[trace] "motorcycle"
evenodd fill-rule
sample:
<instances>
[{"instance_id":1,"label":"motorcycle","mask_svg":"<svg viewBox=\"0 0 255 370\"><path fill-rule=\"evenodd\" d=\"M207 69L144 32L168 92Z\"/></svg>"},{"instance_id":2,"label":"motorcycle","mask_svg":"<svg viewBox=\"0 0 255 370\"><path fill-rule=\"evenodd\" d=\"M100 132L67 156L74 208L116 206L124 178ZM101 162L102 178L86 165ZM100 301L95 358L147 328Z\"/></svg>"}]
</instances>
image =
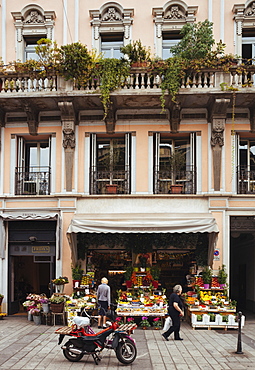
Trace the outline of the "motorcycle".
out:
<instances>
[{"instance_id":1,"label":"motorcycle","mask_svg":"<svg viewBox=\"0 0 255 370\"><path fill-rule=\"evenodd\" d=\"M136 359L137 351L135 340L130 335L137 326L134 324L126 324L120 325L116 322L112 322L110 326L96 333L92 329L90 326L90 318L88 317L77 316L73 320L74 325L70 327L59 328L56 332L59 336L59 341L58 343L60 346L66 334L71 337L61 348L63 349L63 353L66 359L72 362L77 362L81 360L84 355L92 355L94 361L97 366L101 360L100 355L105 348L114 350L117 358L121 363L127 365L132 363Z\"/></svg>"}]
</instances>

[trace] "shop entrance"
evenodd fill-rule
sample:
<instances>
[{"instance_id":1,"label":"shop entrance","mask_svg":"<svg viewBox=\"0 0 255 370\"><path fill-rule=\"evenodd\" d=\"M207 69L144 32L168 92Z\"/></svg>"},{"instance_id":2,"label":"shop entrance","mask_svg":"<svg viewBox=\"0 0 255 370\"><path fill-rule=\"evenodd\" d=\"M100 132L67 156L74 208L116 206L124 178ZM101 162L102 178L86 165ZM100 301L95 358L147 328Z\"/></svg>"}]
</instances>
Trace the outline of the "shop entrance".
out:
<instances>
[{"instance_id":1,"label":"shop entrance","mask_svg":"<svg viewBox=\"0 0 255 370\"><path fill-rule=\"evenodd\" d=\"M13 314L23 310L22 304L29 293L43 293L49 297L52 293L52 288L50 283L54 276L55 267L56 221L9 221L8 226L9 249L8 290L8 314Z\"/></svg>"},{"instance_id":2,"label":"shop entrance","mask_svg":"<svg viewBox=\"0 0 255 370\"><path fill-rule=\"evenodd\" d=\"M241 216L239 217L231 217L230 253L230 295L232 299L237 301L238 305L237 309L242 311L245 310L255 312L255 277L254 273L255 261L255 221L254 217L247 217Z\"/></svg>"}]
</instances>

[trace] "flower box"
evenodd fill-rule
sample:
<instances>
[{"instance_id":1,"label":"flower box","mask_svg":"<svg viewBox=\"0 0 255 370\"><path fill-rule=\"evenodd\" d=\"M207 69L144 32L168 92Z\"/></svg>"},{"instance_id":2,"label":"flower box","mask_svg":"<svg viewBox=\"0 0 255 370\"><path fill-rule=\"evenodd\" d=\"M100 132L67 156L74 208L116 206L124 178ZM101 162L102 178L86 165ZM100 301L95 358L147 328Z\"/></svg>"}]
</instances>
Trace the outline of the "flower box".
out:
<instances>
[{"instance_id":1,"label":"flower box","mask_svg":"<svg viewBox=\"0 0 255 370\"><path fill-rule=\"evenodd\" d=\"M50 310L54 313L62 313L64 310L64 302L60 302L62 303L51 303L50 306Z\"/></svg>"}]
</instances>

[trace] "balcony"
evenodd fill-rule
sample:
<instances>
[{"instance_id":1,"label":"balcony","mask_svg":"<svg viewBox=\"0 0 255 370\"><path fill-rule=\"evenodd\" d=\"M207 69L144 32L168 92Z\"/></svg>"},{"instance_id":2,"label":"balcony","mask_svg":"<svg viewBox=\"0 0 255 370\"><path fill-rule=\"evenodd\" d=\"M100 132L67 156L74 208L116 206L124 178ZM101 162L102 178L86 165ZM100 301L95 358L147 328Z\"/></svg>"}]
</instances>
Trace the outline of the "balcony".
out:
<instances>
[{"instance_id":1,"label":"balcony","mask_svg":"<svg viewBox=\"0 0 255 370\"><path fill-rule=\"evenodd\" d=\"M240 194L255 194L255 170L248 170L247 168L243 167L237 167L237 193Z\"/></svg>"},{"instance_id":2,"label":"balcony","mask_svg":"<svg viewBox=\"0 0 255 370\"><path fill-rule=\"evenodd\" d=\"M16 167L15 172L15 195L50 195L50 167L30 167L27 171L22 167Z\"/></svg>"},{"instance_id":3,"label":"balcony","mask_svg":"<svg viewBox=\"0 0 255 370\"><path fill-rule=\"evenodd\" d=\"M186 166L186 170L177 171L174 173L169 170L154 170L154 193L157 194L196 194L196 169L192 166Z\"/></svg>"},{"instance_id":4,"label":"balcony","mask_svg":"<svg viewBox=\"0 0 255 370\"><path fill-rule=\"evenodd\" d=\"M130 194L130 173L129 169L123 170L98 170L93 166L90 172L90 180L91 178L90 187L90 194Z\"/></svg>"}]
</instances>

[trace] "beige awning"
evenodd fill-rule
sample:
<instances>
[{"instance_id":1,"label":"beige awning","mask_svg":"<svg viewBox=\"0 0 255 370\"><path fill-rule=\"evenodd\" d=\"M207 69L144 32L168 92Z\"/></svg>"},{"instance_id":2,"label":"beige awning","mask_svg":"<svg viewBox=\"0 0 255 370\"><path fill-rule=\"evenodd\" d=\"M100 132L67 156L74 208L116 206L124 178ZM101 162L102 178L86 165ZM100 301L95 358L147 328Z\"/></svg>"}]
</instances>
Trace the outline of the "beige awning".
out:
<instances>
[{"instance_id":1,"label":"beige awning","mask_svg":"<svg viewBox=\"0 0 255 370\"><path fill-rule=\"evenodd\" d=\"M147 214L136 213L128 214L117 213L113 214L75 214L66 233L69 235L73 233L209 233L209 252L208 261L211 266L213 259L213 252L215 248L217 237L219 230L215 219L210 213L176 214L163 213ZM72 244L70 236L69 241L72 251L74 251L74 247Z\"/></svg>"}]
</instances>

